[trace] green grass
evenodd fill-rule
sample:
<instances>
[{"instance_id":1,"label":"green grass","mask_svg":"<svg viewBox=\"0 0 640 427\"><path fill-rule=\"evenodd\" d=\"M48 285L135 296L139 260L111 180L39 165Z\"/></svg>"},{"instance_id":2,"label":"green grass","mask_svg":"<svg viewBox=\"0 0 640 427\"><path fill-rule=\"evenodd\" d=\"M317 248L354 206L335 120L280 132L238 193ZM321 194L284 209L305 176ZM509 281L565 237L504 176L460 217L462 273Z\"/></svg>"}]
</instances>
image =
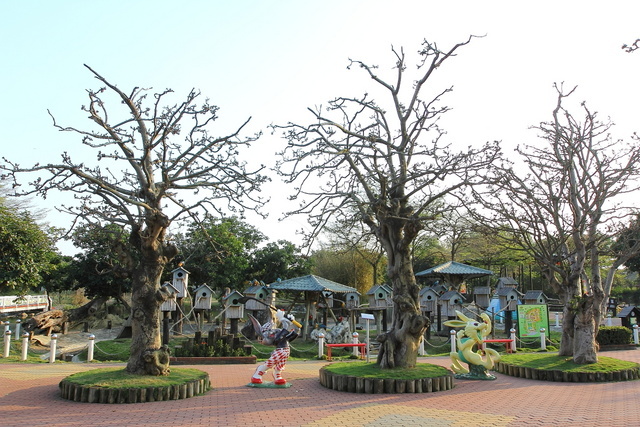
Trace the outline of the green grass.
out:
<instances>
[{"instance_id":1,"label":"green grass","mask_svg":"<svg viewBox=\"0 0 640 427\"><path fill-rule=\"evenodd\" d=\"M514 365L545 370L551 370L567 372L573 372L594 373L599 372L603 373L614 372L639 367L637 363L617 359L608 357L598 356L598 363L590 364L578 364L574 363L571 357L554 354L534 353L527 353L525 354L507 354L501 356L502 362Z\"/></svg>"},{"instance_id":2,"label":"green grass","mask_svg":"<svg viewBox=\"0 0 640 427\"><path fill-rule=\"evenodd\" d=\"M130 355L131 338L120 338L122 339L109 340L96 342L94 346L94 353L93 360L104 362L127 361ZM84 349L79 355L80 360L86 360L88 350Z\"/></svg>"},{"instance_id":3,"label":"green grass","mask_svg":"<svg viewBox=\"0 0 640 427\"><path fill-rule=\"evenodd\" d=\"M336 374L354 376L363 378L394 379L410 380L415 379L439 377L450 374L446 368L436 365L423 363L419 363L413 368L380 369L378 365L374 363L358 362L341 362L328 365L324 369Z\"/></svg>"},{"instance_id":4,"label":"green grass","mask_svg":"<svg viewBox=\"0 0 640 427\"><path fill-rule=\"evenodd\" d=\"M10 355L6 358L0 356L0 364L5 363L49 363L49 361L41 358L39 354L31 353L33 352L28 352L26 361L21 360L21 355Z\"/></svg>"},{"instance_id":5,"label":"green grass","mask_svg":"<svg viewBox=\"0 0 640 427\"><path fill-rule=\"evenodd\" d=\"M187 368L172 368L169 376L162 376L134 375L126 372L125 368L102 368L76 373L64 379L76 385L86 385L95 387L121 389L126 388L164 387L183 384L187 382L203 378L207 375L205 372L195 369Z\"/></svg>"}]
</instances>

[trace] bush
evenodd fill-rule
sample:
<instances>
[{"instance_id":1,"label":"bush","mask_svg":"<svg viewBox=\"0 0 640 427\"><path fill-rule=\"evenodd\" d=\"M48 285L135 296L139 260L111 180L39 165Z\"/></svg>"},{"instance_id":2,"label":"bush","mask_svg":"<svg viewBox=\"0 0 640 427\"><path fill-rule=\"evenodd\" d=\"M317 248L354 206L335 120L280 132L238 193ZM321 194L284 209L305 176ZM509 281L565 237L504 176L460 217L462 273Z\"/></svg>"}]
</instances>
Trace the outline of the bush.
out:
<instances>
[{"instance_id":1,"label":"bush","mask_svg":"<svg viewBox=\"0 0 640 427\"><path fill-rule=\"evenodd\" d=\"M623 345L630 344L632 336L632 331L626 327L618 326L603 326L599 328L599 330L596 339L599 345Z\"/></svg>"},{"instance_id":2,"label":"bush","mask_svg":"<svg viewBox=\"0 0 640 427\"><path fill-rule=\"evenodd\" d=\"M205 342L200 343L196 343L192 346L180 347L175 347L174 352L176 357L228 357L247 356L242 348L234 349L228 344L221 340L217 340L214 345L209 345Z\"/></svg>"}]
</instances>

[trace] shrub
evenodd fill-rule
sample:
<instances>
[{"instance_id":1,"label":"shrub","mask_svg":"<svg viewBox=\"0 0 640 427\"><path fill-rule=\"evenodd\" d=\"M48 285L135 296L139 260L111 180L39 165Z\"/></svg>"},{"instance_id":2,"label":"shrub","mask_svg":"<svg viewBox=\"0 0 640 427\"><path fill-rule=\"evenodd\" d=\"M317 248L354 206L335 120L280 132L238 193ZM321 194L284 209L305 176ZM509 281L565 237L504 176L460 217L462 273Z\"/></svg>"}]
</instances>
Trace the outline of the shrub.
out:
<instances>
[{"instance_id":1,"label":"shrub","mask_svg":"<svg viewBox=\"0 0 640 427\"><path fill-rule=\"evenodd\" d=\"M206 342L196 343L192 346L180 347L175 347L174 352L176 357L228 357L247 356L242 348L234 349L228 344L221 340L217 340L213 345L208 345Z\"/></svg>"},{"instance_id":2,"label":"shrub","mask_svg":"<svg viewBox=\"0 0 640 427\"><path fill-rule=\"evenodd\" d=\"M596 339L599 345L625 345L631 343L632 334L631 330L625 327L619 326L603 326L599 328L599 330Z\"/></svg>"}]
</instances>

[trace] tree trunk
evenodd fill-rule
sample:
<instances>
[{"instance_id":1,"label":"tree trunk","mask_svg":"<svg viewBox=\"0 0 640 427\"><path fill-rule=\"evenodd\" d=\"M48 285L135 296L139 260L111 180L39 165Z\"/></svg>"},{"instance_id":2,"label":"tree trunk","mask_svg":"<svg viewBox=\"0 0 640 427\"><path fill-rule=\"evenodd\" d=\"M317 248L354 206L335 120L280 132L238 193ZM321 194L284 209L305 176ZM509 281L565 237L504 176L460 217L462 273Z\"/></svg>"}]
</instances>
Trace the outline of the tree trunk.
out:
<instances>
[{"instance_id":1,"label":"tree trunk","mask_svg":"<svg viewBox=\"0 0 640 427\"><path fill-rule=\"evenodd\" d=\"M160 305L168 296L162 290L160 286L160 279L165 265L161 260L144 258L134 273L131 303L131 325L132 331L131 352L126 369L129 373L141 375L168 375L170 371L168 360L168 348L162 348L161 341L161 320Z\"/></svg>"},{"instance_id":2,"label":"tree trunk","mask_svg":"<svg viewBox=\"0 0 640 427\"><path fill-rule=\"evenodd\" d=\"M428 317L422 316L419 306L419 288L415 280L410 256L408 251L396 251L393 256L389 256L388 273L394 294L393 301L394 306L392 326L389 332L380 335L376 338L381 344L377 360L378 365L383 369L415 367L417 360L418 350L421 337L430 323Z\"/></svg>"}]
</instances>

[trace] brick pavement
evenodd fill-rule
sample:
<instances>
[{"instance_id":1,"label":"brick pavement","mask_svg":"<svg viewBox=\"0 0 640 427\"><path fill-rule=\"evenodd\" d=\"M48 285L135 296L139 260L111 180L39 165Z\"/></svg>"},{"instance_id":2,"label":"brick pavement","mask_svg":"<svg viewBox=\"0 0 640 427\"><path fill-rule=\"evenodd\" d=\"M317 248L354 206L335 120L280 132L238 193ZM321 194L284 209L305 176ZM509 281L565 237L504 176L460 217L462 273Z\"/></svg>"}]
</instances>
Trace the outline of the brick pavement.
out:
<instances>
[{"instance_id":1,"label":"brick pavement","mask_svg":"<svg viewBox=\"0 0 640 427\"><path fill-rule=\"evenodd\" d=\"M95 365L63 363L49 364L0 364L0 425L5 426L152 426L373 426L607 426L616 427L640 425L640 382L600 383L556 383L521 379L498 374L495 381L455 380L454 390L424 394L395 394L373 395L347 393L324 389L318 382L318 369L328 362L316 361L289 361L284 375L293 385L286 389L246 388L255 365L213 365L196 367L210 373L214 389L202 396L176 401L115 405L78 403L60 399L57 384L64 377L78 371L92 369ZM640 362L640 350L601 353L602 355ZM450 359L443 357L428 357L419 360L448 366Z\"/></svg>"}]
</instances>

